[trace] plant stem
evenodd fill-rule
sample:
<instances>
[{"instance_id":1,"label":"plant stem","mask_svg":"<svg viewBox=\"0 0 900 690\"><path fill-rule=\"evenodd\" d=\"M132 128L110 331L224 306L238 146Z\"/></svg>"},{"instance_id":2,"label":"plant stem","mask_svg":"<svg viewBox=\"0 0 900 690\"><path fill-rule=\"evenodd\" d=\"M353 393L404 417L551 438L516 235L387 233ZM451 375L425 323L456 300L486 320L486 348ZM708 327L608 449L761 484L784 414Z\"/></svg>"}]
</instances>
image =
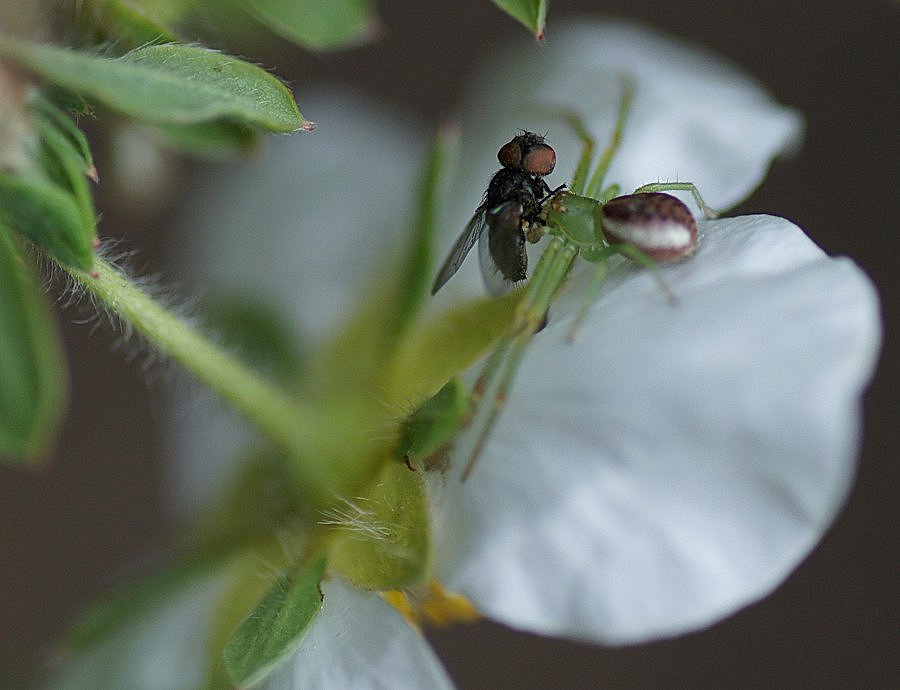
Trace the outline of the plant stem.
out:
<instances>
[{"instance_id":1,"label":"plant stem","mask_svg":"<svg viewBox=\"0 0 900 690\"><path fill-rule=\"evenodd\" d=\"M152 344L181 364L233 406L275 443L295 457L304 445L304 439L313 437L318 415L314 409L297 400L212 342L191 325L144 292L119 270L104 260L96 258L95 273L89 274L60 264L77 282L102 302L114 314L135 328ZM304 464L296 461L298 479L315 492L322 479L314 473L304 472Z\"/></svg>"}]
</instances>

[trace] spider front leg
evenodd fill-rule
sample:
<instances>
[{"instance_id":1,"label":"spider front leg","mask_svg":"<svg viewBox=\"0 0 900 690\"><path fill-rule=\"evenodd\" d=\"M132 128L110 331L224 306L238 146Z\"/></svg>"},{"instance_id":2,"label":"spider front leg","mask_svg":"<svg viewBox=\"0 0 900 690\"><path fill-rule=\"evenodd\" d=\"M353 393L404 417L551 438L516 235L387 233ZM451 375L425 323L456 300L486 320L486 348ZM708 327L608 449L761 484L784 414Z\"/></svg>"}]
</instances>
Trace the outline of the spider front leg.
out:
<instances>
[{"instance_id":1,"label":"spider front leg","mask_svg":"<svg viewBox=\"0 0 900 690\"><path fill-rule=\"evenodd\" d=\"M564 121L582 143L582 150L572 178L570 189L573 194L596 198L599 194L607 172L620 146L625 126L634 96L634 85L630 78L623 76L621 80L622 91L617 110L617 114L612 133L592 173L591 165L596 145L595 139L588 130L581 115L575 111L567 108L544 109L545 114Z\"/></svg>"},{"instance_id":2,"label":"spider front leg","mask_svg":"<svg viewBox=\"0 0 900 690\"><path fill-rule=\"evenodd\" d=\"M613 183L608 186L602 191L600 196L599 201L604 204L621 194L621 187L618 183Z\"/></svg>"},{"instance_id":3,"label":"spider front leg","mask_svg":"<svg viewBox=\"0 0 900 690\"><path fill-rule=\"evenodd\" d=\"M570 343L574 342L578 332L585 318L589 312L599 293L608 271L608 261L609 255L608 248L599 252L595 260L597 264L597 268L589 286L584 292L576 315L566 335L566 340Z\"/></svg>"},{"instance_id":4,"label":"spider front leg","mask_svg":"<svg viewBox=\"0 0 900 690\"><path fill-rule=\"evenodd\" d=\"M474 442L461 475L461 481L465 481L474 468L505 404L511 384L514 379L523 355L534 334L540 329L551 303L565 280L578 252L578 247L558 237L553 237L545 250L519 303L513 325L509 335L503 339L491 356L475 385L472 392L473 410L469 421L476 428ZM481 404L485 399L488 403L487 409Z\"/></svg>"},{"instance_id":5,"label":"spider front leg","mask_svg":"<svg viewBox=\"0 0 900 690\"><path fill-rule=\"evenodd\" d=\"M600 193L608 170L621 144L626 122L630 111L634 96L634 85L630 78L622 76L622 92L619 104L616 121L610 139L599 160L585 191L585 196L596 198Z\"/></svg>"},{"instance_id":6,"label":"spider front leg","mask_svg":"<svg viewBox=\"0 0 900 690\"><path fill-rule=\"evenodd\" d=\"M597 298L608 271L608 260L615 255L620 255L635 262L651 272L661 291L670 305L677 305L677 298L664 279L656 261L635 246L627 244L612 244L599 249L583 251L582 256L586 259L598 265L590 284L584 293L575 317L567 333L566 338L569 343L574 341L583 322Z\"/></svg>"},{"instance_id":7,"label":"spider front leg","mask_svg":"<svg viewBox=\"0 0 900 690\"><path fill-rule=\"evenodd\" d=\"M717 218L720 214L708 206L702 198L695 184L688 182L658 182L643 185L634 190L634 194L658 192L677 191L685 191L690 192L705 216L710 219Z\"/></svg>"},{"instance_id":8,"label":"spider front leg","mask_svg":"<svg viewBox=\"0 0 900 690\"><path fill-rule=\"evenodd\" d=\"M647 191L616 197L595 206L588 224L586 214L577 212L572 200L567 200L569 208L565 210L561 202L555 206L560 211L553 221L561 228L569 232L579 226L573 221L581 219L597 237L596 244L582 249L582 257L598 264L597 273L585 295L568 334L569 341L573 339L598 293L607 269L606 263L613 254L620 254L650 270L671 304L676 303L676 298L663 279L658 265L682 260L694 252L697 242L697 229L695 219L686 205L674 196L656 191Z\"/></svg>"}]
</instances>

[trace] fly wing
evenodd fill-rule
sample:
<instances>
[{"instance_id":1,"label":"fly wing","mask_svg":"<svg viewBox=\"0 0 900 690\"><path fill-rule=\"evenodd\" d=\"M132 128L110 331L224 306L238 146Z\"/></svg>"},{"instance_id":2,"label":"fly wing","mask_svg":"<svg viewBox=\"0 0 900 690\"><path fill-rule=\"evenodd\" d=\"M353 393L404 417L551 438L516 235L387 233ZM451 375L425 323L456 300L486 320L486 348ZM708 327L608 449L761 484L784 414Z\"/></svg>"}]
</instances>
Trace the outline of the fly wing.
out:
<instances>
[{"instance_id":1,"label":"fly wing","mask_svg":"<svg viewBox=\"0 0 900 690\"><path fill-rule=\"evenodd\" d=\"M509 292L515 284L506 280L491 254L489 236L489 232L484 232L479 239L479 262L484 284L489 294L495 297L499 297Z\"/></svg>"},{"instance_id":2,"label":"fly wing","mask_svg":"<svg viewBox=\"0 0 900 690\"><path fill-rule=\"evenodd\" d=\"M522 210L522 204L516 201L509 201L487 212L486 217L487 232L482 233L479 242L479 259L485 285L489 293L495 296L501 296L509 292L517 282L524 280L526 276L527 260L524 234L520 225Z\"/></svg>"},{"instance_id":3,"label":"fly wing","mask_svg":"<svg viewBox=\"0 0 900 690\"><path fill-rule=\"evenodd\" d=\"M483 208L479 208L465 227L437 275L434 282L431 293L433 295L457 272L469 252L478 238L484 234L485 224L485 213Z\"/></svg>"}]
</instances>

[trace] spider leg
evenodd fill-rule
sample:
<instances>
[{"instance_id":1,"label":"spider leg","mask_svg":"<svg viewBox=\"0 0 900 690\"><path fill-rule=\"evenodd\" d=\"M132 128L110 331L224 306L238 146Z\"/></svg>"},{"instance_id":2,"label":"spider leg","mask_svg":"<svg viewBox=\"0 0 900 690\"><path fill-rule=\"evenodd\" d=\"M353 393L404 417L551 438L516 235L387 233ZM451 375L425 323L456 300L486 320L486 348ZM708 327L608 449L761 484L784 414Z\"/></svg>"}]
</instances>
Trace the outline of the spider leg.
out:
<instances>
[{"instance_id":1,"label":"spider leg","mask_svg":"<svg viewBox=\"0 0 900 690\"><path fill-rule=\"evenodd\" d=\"M677 191L686 191L691 193L700 208L703 212L706 218L717 218L720 214L708 206L702 198L697 187L693 183L687 182L657 182L643 185L635 190L634 193L656 192Z\"/></svg>"},{"instance_id":2,"label":"spider leg","mask_svg":"<svg viewBox=\"0 0 900 690\"><path fill-rule=\"evenodd\" d=\"M469 452L461 476L462 482L467 479L476 465L493 428L505 404L511 384L514 379L523 355L532 337L543 325L546 314L553 299L565 280L577 254L578 247L555 236L545 251L519 303L510 334L502 340L488 361L474 387L472 396L473 412L469 422L476 427L474 444Z\"/></svg>"}]
</instances>

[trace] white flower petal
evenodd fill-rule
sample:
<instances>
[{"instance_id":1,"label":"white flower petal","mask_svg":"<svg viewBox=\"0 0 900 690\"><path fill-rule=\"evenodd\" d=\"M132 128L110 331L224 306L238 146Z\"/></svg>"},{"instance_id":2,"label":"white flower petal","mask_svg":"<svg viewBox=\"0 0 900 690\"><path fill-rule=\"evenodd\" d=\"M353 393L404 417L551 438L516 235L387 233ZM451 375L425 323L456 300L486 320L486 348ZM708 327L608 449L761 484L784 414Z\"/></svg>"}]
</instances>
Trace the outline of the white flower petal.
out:
<instances>
[{"instance_id":1,"label":"white flower petal","mask_svg":"<svg viewBox=\"0 0 900 690\"><path fill-rule=\"evenodd\" d=\"M532 42L521 37L482 73L464 110L466 141L472 132L484 146L483 157L496 169L495 151L519 126L547 132L558 154L560 174L570 176L582 147L561 121L541 117L535 105L567 106L582 114L590 131L598 138L598 154L611 133L621 93L621 75L632 77L636 93L619 152L610 170L609 181L621 183L626 191L650 181L677 180L696 182L712 206L729 207L747 196L760 183L773 157L795 144L803 128L800 114L777 104L758 82L722 57L640 26L627 23L584 20L556 27L545 48L536 50Z\"/></svg>"},{"instance_id":2,"label":"white flower petal","mask_svg":"<svg viewBox=\"0 0 900 690\"><path fill-rule=\"evenodd\" d=\"M579 111L597 142L598 156L612 131L621 93L621 75L630 75L636 88L635 97L620 149L607 176L607 183L618 182L626 193L643 184L660 181L694 181L709 206L725 210L748 196L762 180L772 159L798 143L802 130L802 117L795 111L778 105L754 79L721 57L634 24L583 19L554 25L545 45L536 49L533 39L523 36L497 51L497 58L480 74L463 109L461 162L451 197L453 201L444 217L440 247L449 247L479 202L492 173L499 168L495 152L520 128L547 134L559 157L556 171L547 178L551 188L570 180L582 148L566 124L541 114L538 106L562 106ZM475 267L466 266L450 285L450 293L482 290ZM698 208L689 194L676 193L694 209Z\"/></svg>"},{"instance_id":3,"label":"white flower petal","mask_svg":"<svg viewBox=\"0 0 900 690\"><path fill-rule=\"evenodd\" d=\"M126 688L145 690L193 690L204 686L209 667L209 631L225 581L224 577L213 577L199 581L168 597L159 605L131 621L111 638L76 656L62 665L48 684L49 688L64 690L119 690Z\"/></svg>"},{"instance_id":4,"label":"white flower petal","mask_svg":"<svg viewBox=\"0 0 900 690\"><path fill-rule=\"evenodd\" d=\"M422 635L410 627L396 610L375 594L363 591L335 579L323 583L323 608L314 620L297 651L288 662L274 672L262 686L267 690L303 690L315 688L339 688L343 690L388 690L451 689L453 685Z\"/></svg>"},{"instance_id":5,"label":"white flower petal","mask_svg":"<svg viewBox=\"0 0 900 690\"><path fill-rule=\"evenodd\" d=\"M259 155L249 164L208 172L199 180L180 221L175 258L194 287L215 297L256 295L273 307L309 342L327 336L377 284L387 262L404 250L412 216L416 174L423 161L425 135L417 124L351 91L331 89L303 94L303 110L321 121L315 132L266 140ZM167 496L172 512L181 518L196 514L231 481L240 449L252 438L242 418L208 397L188 402L183 395L172 421L169 441L172 448Z\"/></svg>"},{"instance_id":6,"label":"white flower petal","mask_svg":"<svg viewBox=\"0 0 900 690\"><path fill-rule=\"evenodd\" d=\"M760 216L704 223L698 256L664 272L680 303L670 307L648 274L624 265L614 272L573 346L563 340L583 274L552 312L550 326L535 337L479 465L464 485L452 475L436 485L439 574L448 587L468 595L488 616L526 630L611 643L628 643L676 634L710 624L763 596L779 584L817 542L841 505L852 478L858 428L858 396L871 373L879 339L877 299L869 282L848 259L827 259L796 227L782 219Z\"/></svg>"},{"instance_id":7,"label":"white flower petal","mask_svg":"<svg viewBox=\"0 0 900 690\"><path fill-rule=\"evenodd\" d=\"M214 294L259 294L296 323L304 336L328 335L369 290L388 259L395 258L403 251L412 216L416 174L424 159L425 132L414 122L349 90L331 89L303 94L304 112L315 113L320 123L314 132L267 140L253 163L217 171L200 180L179 223L184 243L177 251L189 263L191 280Z\"/></svg>"}]
</instances>

